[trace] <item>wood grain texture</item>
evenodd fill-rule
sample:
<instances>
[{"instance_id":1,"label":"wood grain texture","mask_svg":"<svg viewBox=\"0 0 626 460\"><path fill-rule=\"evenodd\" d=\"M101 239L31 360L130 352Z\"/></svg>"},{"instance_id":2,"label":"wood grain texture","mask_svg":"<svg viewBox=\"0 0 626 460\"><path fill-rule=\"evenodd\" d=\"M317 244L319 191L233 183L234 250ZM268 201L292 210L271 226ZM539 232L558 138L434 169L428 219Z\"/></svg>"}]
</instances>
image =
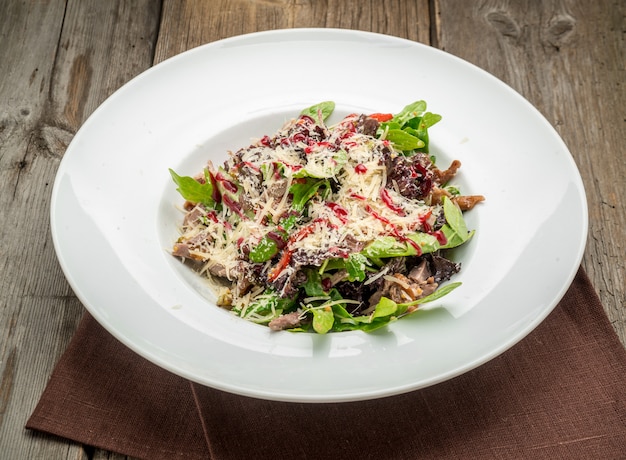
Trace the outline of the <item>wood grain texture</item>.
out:
<instances>
[{"instance_id":1,"label":"wood grain texture","mask_svg":"<svg viewBox=\"0 0 626 460\"><path fill-rule=\"evenodd\" d=\"M626 6L623 2L606 0L587 2L562 0L549 2L492 0L473 3L470 9L463 0L440 0L439 5L440 23L439 40L442 48L479 66L495 75L518 91L539 109L561 135L571 152L583 178L589 206L589 237L583 264L599 294L604 307L622 342L626 345L626 271L625 267L626 215L620 199L626 192L626 158L624 154L626 111L624 37L624 22ZM463 24L463 27L444 27L448 24Z\"/></svg>"},{"instance_id":2,"label":"wood grain texture","mask_svg":"<svg viewBox=\"0 0 626 460\"><path fill-rule=\"evenodd\" d=\"M347 28L389 34L429 44L430 30L429 0L404 1L400 0L355 0L351 1L335 0L320 1L312 0L218 0L208 2L165 0L163 4L162 24L155 56L155 63L194 47L217 40L241 34L267 30L301 27Z\"/></svg>"},{"instance_id":3,"label":"wood grain texture","mask_svg":"<svg viewBox=\"0 0 626 460\"><path fill-rule=\"evenodd\" d=\"M71 338L83 309L67 284L54 254L48 227L51 187L57 167L76 130L105 98L134 76L155 63L199 45L238 34L282 28L305 27L335 27L372 31L398 36L440 47L477 65L501 78L532 102L556 128L569 147L583 177L589 202L590 230L584 265L622 342L626 345L625 247L626 207L620 202L625 191L626 157L623 151L626 116L624 56L625 3L618 0L509 0L162 0L4 0L0 6L0 458L120 459L124 457L22 429L56 362Z\"/></svg>"},{"instance_id":4,"label":"wood grain texture","mask_svg":"<svg viewBox=\"0 0 626 460\"><path fill-rule=\"evenodd\" d=\"M0 257L0 338L0 458L81 458L87 455L80 446L54 440L44 435L24 432L23 426L39 397L56 361L72 336L83 309L65 280L53 250L48 222L51 189L56 170L67 146L76 131L94 109L118 87L151 65L161 6L153 1L102 1L0 2L0 220L1 224Z\"/></svg>"}]
</instances>

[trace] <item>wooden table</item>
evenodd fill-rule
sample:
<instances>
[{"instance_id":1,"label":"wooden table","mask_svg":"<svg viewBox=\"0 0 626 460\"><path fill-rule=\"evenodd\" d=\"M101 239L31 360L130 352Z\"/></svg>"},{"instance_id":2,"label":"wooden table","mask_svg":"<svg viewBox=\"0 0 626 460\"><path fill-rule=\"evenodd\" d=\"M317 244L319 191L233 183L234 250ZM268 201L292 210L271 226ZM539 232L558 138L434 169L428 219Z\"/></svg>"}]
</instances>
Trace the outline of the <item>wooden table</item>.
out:
<instances>
[{"instance_id":1,"label":"wooden table","mask_svg":"<svg viewBox=\"0 0 626 460\"><path fill-rule=\"evenodd\" d=\"M626 192L625 122L626 116L624 40L626 5L622 0L484 0L229 0L109 0L2 0L0 4L0 458L119 458L115 455L22 429L35 405L56 362L67 345L84 310L62 275L51 241L49 226L50 194L57 167L71 138L97 106L119 87L149 67L187 49L222 38L262 30L298 27L331 27L359 29L403 37L437 47L482 67L515 88L541 111L564 138L580 170L589 202L590 232L583 264L622 343L626 345L626 285L625 281L626 207L621 201Z\"/></svg>"}]
</instances>

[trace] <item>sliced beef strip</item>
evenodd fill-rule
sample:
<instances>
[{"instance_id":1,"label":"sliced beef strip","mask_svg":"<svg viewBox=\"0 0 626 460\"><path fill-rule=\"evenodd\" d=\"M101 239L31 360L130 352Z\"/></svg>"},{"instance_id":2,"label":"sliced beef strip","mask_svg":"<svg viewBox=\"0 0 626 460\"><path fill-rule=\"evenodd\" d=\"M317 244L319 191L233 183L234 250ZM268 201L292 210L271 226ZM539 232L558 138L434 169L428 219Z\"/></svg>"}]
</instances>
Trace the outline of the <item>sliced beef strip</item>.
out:
<instances>
[{"instance_id":1,"label":"sliced beef strip","mask_svg":"<svg viewBox=\"0 0 626 460\"><path fill-rule=\"evenodd\" d=\"M292 328L297 327L301 325L301 320L299 312L292 312L280 316L270 321L268 325L270 329L274 331L278 331Z\"/></svg>"}]
</instances>

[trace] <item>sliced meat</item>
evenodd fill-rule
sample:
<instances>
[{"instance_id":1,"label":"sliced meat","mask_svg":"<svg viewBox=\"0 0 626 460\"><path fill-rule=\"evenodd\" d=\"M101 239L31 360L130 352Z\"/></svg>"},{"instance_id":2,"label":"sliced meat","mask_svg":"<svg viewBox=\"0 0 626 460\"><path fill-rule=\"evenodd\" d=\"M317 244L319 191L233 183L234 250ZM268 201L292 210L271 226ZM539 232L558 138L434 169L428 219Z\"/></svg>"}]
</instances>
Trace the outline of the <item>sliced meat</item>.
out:
<instances>
[{"instance_id":1,"label":"sliced meat","mask_svg":"<svg viewBox=\"0 0 626 460\"><path fill-rule=\"evenodd\" d=\"M183 226L192 226L196 225L200 223L200 218L205 215L205 209L200 205L196 205L192 210L185 215L183 222Z\"/></svg>"},{"instance_id":2,"label":"sliced meat","mask_svg":"<svg viewBox=\"0 0 626 460\"><path fill-rule=\"evenodd\" d=\"M426 260L422 260L420 264L411 269L408 275L408 277L412 282L420 284L421 283L426 283L427 279L432 276L428 262Z\"/></svg>"},{"instance_id":3,"label":"sliced meat","mask_svg":"<svg viewBox=\"0 0 626 460\"><path fill-rule=\"evenodd\" d=\"M179 257L186 258L190 258L190 250L188 245L184 243L176 243L173 247L172 255Z\"/></svg>"},{"instance_id":4,"label":"sliced meat","mask_svg":"<svg viewBox=\"0 0 626 460\"><path fill-rule=\"evenodd\" d=\"M287 179L283 178L275 181L267 188L266 192L267 196L274 198L274 200L278 201L282 199L287 189Z\"/></svg>"},{"instance_id":5,"label":"sliced meat","mask_svg":"<svg viewBox=\"0 0 626 460\"><path fill-rule=\"evenodd\" d=\"M389 298L398 303L403 303L412 302L431 294L437 289L438 285L431 277L421 283L417 283L403 275L399 274L396 274L391 277L387 277L386 282L389 282Z\"/></svg>"},{"instance_id":6,"label":"sliced meat","mask_svg":"<svg viewBox=\"0 0 626 460\"><path fill-rule=\"evenodd\" d=\"M205 268L212 274L219 277L227 278L229 274L225 266L218 262L213 260L209 260L205 265Z\"/></svg>"},{"instance_id":7,"label":"sliced meat","mask_svg":"<svg viewBox=\"0 0 626 460\"><path fill-rule=\"evenodd\" d=\"M432 206L434 206L442 203L444 197L452 198L452 195L448 191L444 189L437 186L433 186L429 199L428 203Z\"/></svg>"},{"instance_id":8,"label":"sliced meat","mask_svg":"<svg viewBox=\"0 0 626 460\"><path fill-rule=\"evenodd\" d=\"M443 185L447 184L456 174L456 173L461 166L461 162L458 160L454 160L451 164L448 169L444 170L443 171L437 168L433 168L433 173L435 177L435 180L438 184Z\"/></svg>"},{"instance_id":9,"label":"sliced meat","mask_svg":"<svg viewBox=\"0 0 626 460\"><path fill-rule=\"evenodd\" d=\"M472 209L476 204L481 202L485 200L485 197L481 195L468 195L466 196L456 196L452 198L452 201L457 204L462 211L467 211Z\"/></svg>"},{"instance_id":10,"label":"sliced meat","mask_svg":"<svg viewBox=\"0 0 626 460\"><path fill-rule=\"evenodd\" d=\"M292 312L280 316L270 321L269 328L274 331L278 331L301 326L301 320L299 312Z\"/></svg>"}]
</instances>

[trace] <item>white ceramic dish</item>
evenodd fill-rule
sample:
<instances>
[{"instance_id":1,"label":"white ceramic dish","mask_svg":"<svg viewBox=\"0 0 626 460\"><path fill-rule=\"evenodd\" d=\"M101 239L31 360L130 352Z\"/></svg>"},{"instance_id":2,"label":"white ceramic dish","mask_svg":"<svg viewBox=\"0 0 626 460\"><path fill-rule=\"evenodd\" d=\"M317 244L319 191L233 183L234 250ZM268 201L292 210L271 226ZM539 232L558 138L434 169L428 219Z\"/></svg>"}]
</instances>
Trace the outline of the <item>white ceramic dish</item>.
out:
<instances>
[{"instance_id":1,"label":"white ceramic dish","mask_svg":"<svg viewBox=\"0 0 626 460\"><path fill-rule=\"evenodd\" d=\"M478 366L508 349L532 331L550 312L566 292L582 259L587 233L587 211L583 185L569 151L552 127L525 99L491 75L462 60L435 49L398 38L349 30L299 29L265 32L227 39L196 48L157 65L126 84L97 109L72 140L59 168L52 196L51 225L56 252L68 281L91 314L111 333L134 351L165 369L202 384L238 394L283 401L324 402L360 400L398 394L442 382ZM473 241L455 255L464 265L456 279L464 285L431 307L375 333L349 332L325 335L273 333L266 327L250 324L213 305L205 283L168 254L182 216L177 208L182 202L167 172L170 167L182 174L196 174L210 157L219 165L228 150L249 144L250 139L270 133L306 106L324 100L335 100L338 116L354 111L394 112L417 99L426 99L430 110L443 115L443 120L431 130L431 147L441 166L457 157L463 164L458 181L465 193L484 194L488 200L466 215L469 227L478 229Z\"/></svg>"}]
</instances>

